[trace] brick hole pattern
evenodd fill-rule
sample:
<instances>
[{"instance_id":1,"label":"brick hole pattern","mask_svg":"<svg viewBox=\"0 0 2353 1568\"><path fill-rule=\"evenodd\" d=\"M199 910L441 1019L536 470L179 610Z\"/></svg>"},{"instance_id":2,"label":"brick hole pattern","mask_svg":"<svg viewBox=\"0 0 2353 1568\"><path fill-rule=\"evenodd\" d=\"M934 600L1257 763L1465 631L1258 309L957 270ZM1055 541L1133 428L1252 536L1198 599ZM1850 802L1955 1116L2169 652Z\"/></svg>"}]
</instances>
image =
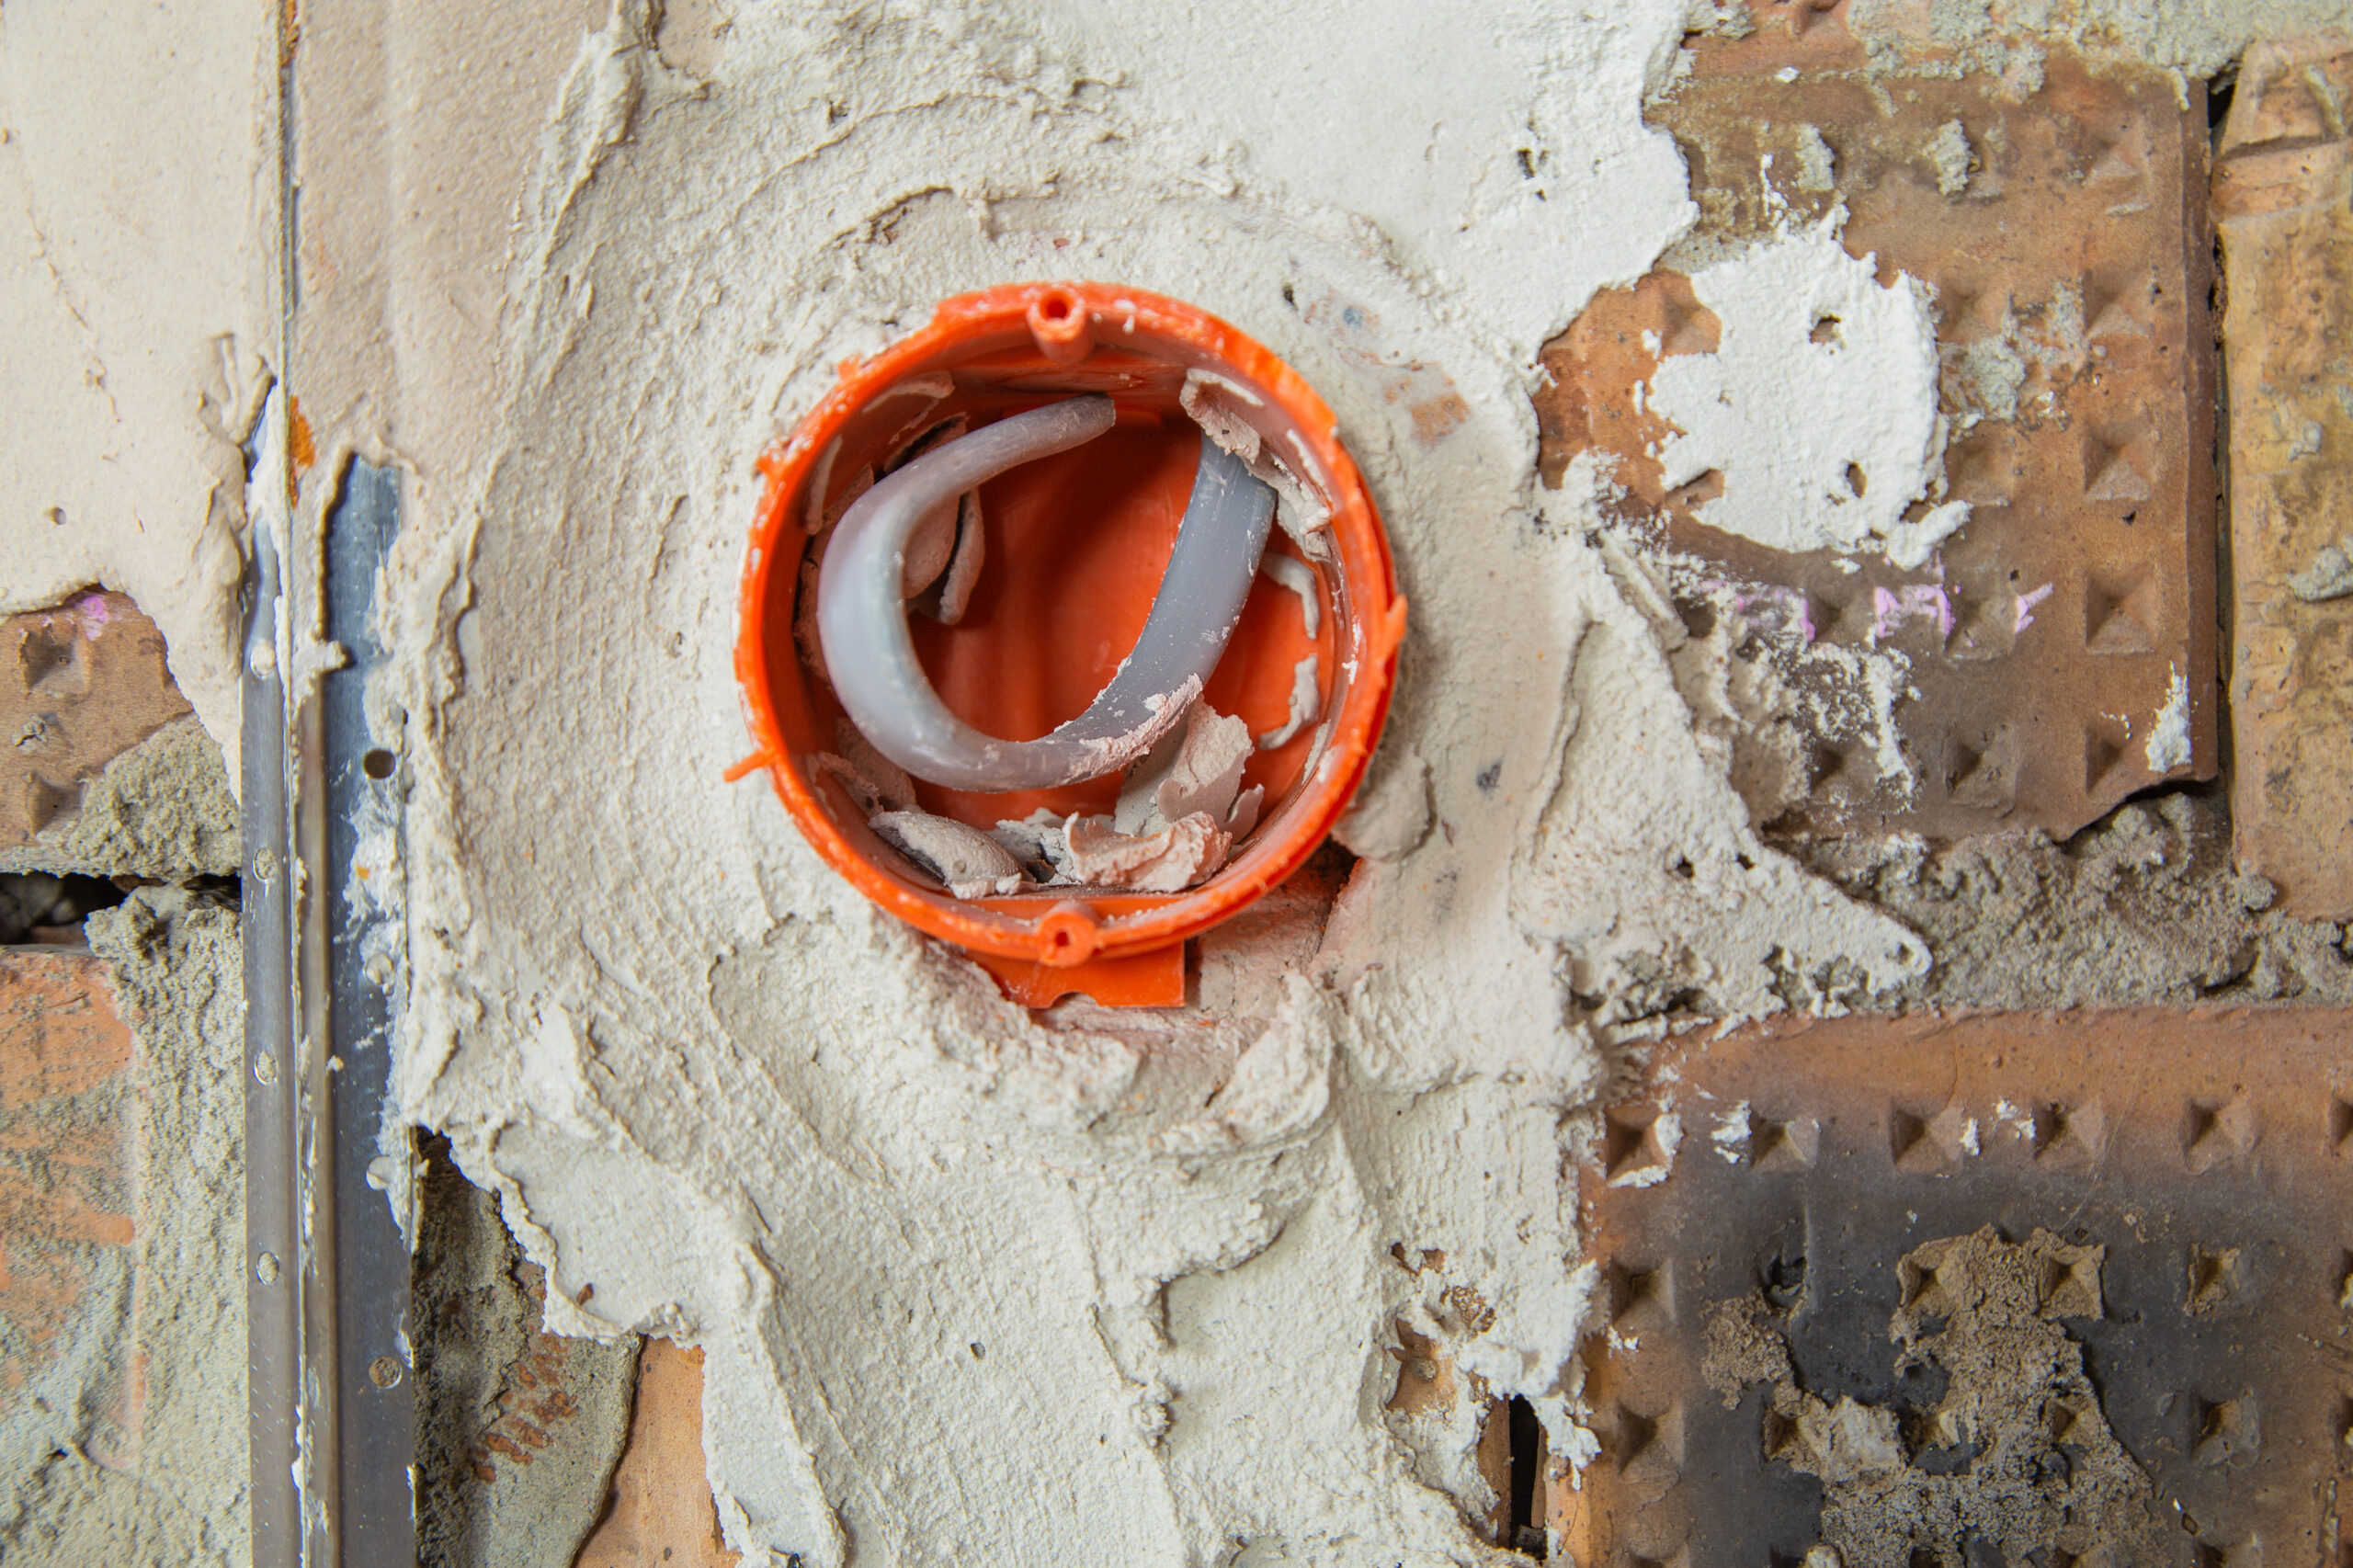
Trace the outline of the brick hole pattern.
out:
<instances>
[{"instance_id":1,"label":"brick hole pattern","mask_svg":"<svg viewBox=\"0 0 2353 1568\"><path fill-rule=\"evenodd\" d=\"M2097 1415L2150 1477L2156 1509L2195 1526L2164 1530L2165 1551L2143 1566L2347 1561L2335 1498L2353 1459L2353 1173L2344 1145L2353 1128L2353 1013L2316 1010L2154 1011L1799 1022L1749 1028L1708 1043L1664 1043L1613 1113L1626 1126L1676 1115L1683 1131L1668 1174L1649 1185L1615 1184L1588 1167L1580 1198L1609 1317L1585 1349L1586 1403L1602 1453L1574 1485L1563 1465L1552 1476L1552 1522L1578 1562L1753 1568L1761 1558L1797 1563L1819 1538L1822 1485L1790 1467L1804 1437L1750 1385L1731 1410L1700 1376L1711 1309L1754 1291L1791 1311L1788 1334L1802 1388L1884 1404L1905 1397L1888 1326L1897 1308L1938 1315L1953 1308L1926 1243L1993 1226L2013 1242L2040 1228L2088 1246L2046 1265L2040 1296L2073 1314L2063 1320L2102 1401L2097 1412L2053 1402L2053 1441ZM1813 1127L1813 1162L1758 1157L1760 1128Z\"/></svg>"},{"instance_id":2,"label":"brick hole pattern","mask_svg":"<svg viewBox=\"0 0 2353 1568\"><path fill-rule=\"evenodd\" d=\"M1538 399L1548 483L1582 449L1613 459L1625 517L1786 607L1802 604L1820 642L1845 649L1892 648L1906 656L1917 697L1899 709L1898 733L1917 783L1909 797L1859 761L1851 737L1821 736L1803 801L1770 825L1806 835L1891 827L1950 838L2033 824L2063 837L2136 791L2167 778L2211 778L2216 767L2211 347L2204 106L2180 107L2170 80L2152 73L2093 75L2056 52L2043 90L2017 104L1986 77L1862 80L1860 54L1837 7L1792 31L1785 6L1764 7L1750 40L1700 41L1690 78L1653 111L1690 161L1703 232L1745 236L1771 226L1759 161L1771 153L1793 224L1847 204L1847 249L1876 255L1881 282L1905 272L1938 289L1950 494L1976 509L1941 552L1941 571L1899 572L1880 556L1786 555L1707 528L1698 515L1723 475L1665 493L1654 449L1670 429L1635 398L1662 357L1711 348L1719 327L1681 277L1665 271L1598 298L1543 358L1553 382ZM2026 369L2015 418L1981 405L1965 369L1972 354L2004 337L2047 346ZM1973 151L1969 187L1943 193L1921 150L1941 128L1958 120ZM2153 764L2147 741L2179 677L2188 692L2189 757ZM1809 196L1787 178L1804 126L1832 147L1837 188ZM1875 626L1874 603L1905 591L1940 590L1949 613Z\"/></svg>"}]
</instances>

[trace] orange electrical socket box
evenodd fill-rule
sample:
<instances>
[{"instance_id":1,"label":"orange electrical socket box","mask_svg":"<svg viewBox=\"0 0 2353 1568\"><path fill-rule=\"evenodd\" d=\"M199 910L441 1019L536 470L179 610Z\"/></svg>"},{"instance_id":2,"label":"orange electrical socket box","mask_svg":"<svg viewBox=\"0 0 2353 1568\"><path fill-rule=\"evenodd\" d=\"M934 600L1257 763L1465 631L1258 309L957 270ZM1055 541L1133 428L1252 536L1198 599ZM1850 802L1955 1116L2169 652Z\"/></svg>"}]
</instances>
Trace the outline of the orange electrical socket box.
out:
<instances>
[{"instance_id":1,"label":"orange electrical socket box","mask_svg":"<svg viewBox=\"0 0 2353 1568\"><path fill-rule=\"evenodd\" d=\"M1176 301L1109 284L1013 285L941 301L928 324L864 361L845 362L839 382L791 435L760 458L763 485L743 578L736 668L756 748L728 777L764 767L807 840L862 892L896 915L973 955L1017 1000L1040 1006L1074 991L1110 1005L1176 1006L1184 1000L1184 940L1244 908L1298 868L1322 842L1359 784L1387 710L1404 619L1386 539L1359 472L1337 438L1332 413L1298 374L1261 345L1209 314ZM1086 445L1016 468L982 485L987 555L958 623L911 622L916 654L943 701L965 723L1010 742L1036 739L1084 710L1132 648L1152 605L1192 487L1201 433L1179 403L1189 374L1258 432L1267 455L1329 515L1312 570L1323 610L1310 637L1298 595L1260 575L1202 699L1259 733L1279 729L1290 712L1295 667L1314 653L1323 716L1282 744L1252 755L1242 783L1267 789L1261 823L1207 881L1176 894L1045 886L1010 896L959 900L882 844L838 779L812 760L835 750L843 710L793 634L831 517L909 435L909 423L963 415L973 428L1073 393L1108 393L1118 424ZM983 829L1044 806L1060 815L1109 812L1121 782L1116 775L1054 789L980 794L915 781L921 809ZM1306 559L1280 528L1267 549Z\"/></svg>"}]
</instances>

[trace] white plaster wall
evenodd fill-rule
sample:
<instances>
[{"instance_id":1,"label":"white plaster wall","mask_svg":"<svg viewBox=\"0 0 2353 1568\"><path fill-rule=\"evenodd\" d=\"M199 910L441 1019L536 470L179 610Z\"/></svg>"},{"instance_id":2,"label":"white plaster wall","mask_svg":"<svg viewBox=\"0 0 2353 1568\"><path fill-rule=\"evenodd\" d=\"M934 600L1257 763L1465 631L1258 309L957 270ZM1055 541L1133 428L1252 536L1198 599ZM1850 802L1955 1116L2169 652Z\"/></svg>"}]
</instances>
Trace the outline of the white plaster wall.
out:
<instances>
[{"instance_id":1,"label":"white plaster wall","mask_svg":"<svg viewBox=\"0 0 2353 1568\"><path fill-rule=\"evenodd\" d=\"M759 1562L1472 1562L1471 1415L1390 1417L1394 1322L1434 1336L1461 1369L1537 1403L1562 1453L1579 1452L1569 1358L1585 1295L1568 1198L1584 1105L1623 1041L1575 1001L1666 975L1739 1012L1768 1009L1771 953L1897 980L1925 961L1915 939L1759 846L1667 674L1675 626L1639 560L1587 536L1589 494L1536 490L1527 390L1536 347L1597 288L1641 273L1690 214L1673 147L1640 124L1642 93L1672 65L1680 6L1305 6L1243 13L1159 5L847 4L478 7L397 0L307 12L296 67L299 299L291 380L322 459L304 477L297 528L313 529L347 453L400 464L411 509L386 612L404 657L382 699L414 781L406 911L414 973L402 1103L451 1136L559 1284L561 1321L585 1332L642 1325L708 1346L710 1459L731 1541ZM1302 367L1332 403L1389 519L1414 619L1390 741L1375 779L1402 825L1348 886L1320 949L1227 1017L1031 1017L847 891L799 841L764 784L717 782L745 746L727 657L755 453L812 405L836 359L907 329L940 294L1006 279L1074 275L1131 279L1224 313ZM243 441L272 377L278 248L274 7L105 8L12 0L0 18L0 344L12 422L0 439L0 596L28 604L92 578L131 590L165 627L181 679L214 733L228 737ZM2193 70L2227 59L2234 28L2187 6L2044 14ZM1452 381L1474 417L1428 443L1385 393L1404 364ZM1376 326L1336 335L1327 301L1358 306ZM1474 1326L1443 1295L1459 1285L1495 1310ZM1443 1270L1403 1269L1391 1248L1443 1250Z\"/></svg>"}]
</instances>

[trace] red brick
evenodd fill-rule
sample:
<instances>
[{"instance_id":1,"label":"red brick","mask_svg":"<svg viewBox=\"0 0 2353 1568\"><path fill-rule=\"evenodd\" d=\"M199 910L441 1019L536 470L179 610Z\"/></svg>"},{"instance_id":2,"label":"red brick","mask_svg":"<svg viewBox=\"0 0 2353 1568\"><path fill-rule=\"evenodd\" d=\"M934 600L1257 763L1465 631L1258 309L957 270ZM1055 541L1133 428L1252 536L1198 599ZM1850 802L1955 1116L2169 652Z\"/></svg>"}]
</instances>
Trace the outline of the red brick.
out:
<instances>
[{"instance_id":1,"label":"red brick","mask_svg":"<svg viewBox=\"0 0 2353 1568\"><path fill-rule=\"evenodd\" d=\"M129 1114L132 1036L118 1012L103 961L84 954L0 949L0 1314L23 1349L0 1364L0 1417L48 1369L93 1312L125 1311L129 1302L94 1301L89 1294L97 1281L131 1267L133 1133ZM102 1382L97 1403L114 1407L121 1441L136 1423L122 1408L124 1367L117 1355L100 1354L90 1365ZM98 1325L119 1338L128 1324Z\"/></svg>"},{"instance_id":2,"label":"red brick","mask_svg":"<svg viewBox=\"0 0 2353 1568\"><path fill-rule=\"evenodd\" d=\"M702 1447L702 1351L648 1338L640 1356L638 1387L628 1443L615 1473L611 1509L576 1558L576 1568L730 1568L741 1559L722 1544Z\"/></svg>"},{"instance_id":3,"label":"red brick","mask_svg":"<svg viewBox=\"0 0 2353 1568\"><path fill-rule=\"evenodd\" d=\"M1786 554L1708 528L1697 513L1719 491L1708 475L1670 494L1652 450L1667 428L1635 395L1665 357L1713 350L1718 323L1671 269L1598 297L1543 357L1553 384L1537 396L1548 483L1582 449L1613 460L1625 519L1781 608L1803 600L1812 639L1834 647L1892 648L1910 660L1910 695L1895 722L1916 787L1908 796L1861 763L1855 736L1816 735L1805 795L1770 825L1804 835L1900 828L1948 839L2034 824L2064 837L2134 792L2168 778L2211 778L2217 767L2211 340L2207 323L2206 118L2162 73L2118 66L2095 73L2055 48L2041 89L2020 100L2002 80L1958 74L1928 53L1906 70L1866 73L1840 6L1766 5L1749 39L1695 40L1689 76L1649 111L1685 151L1704 238L1737 244L1846 206L1847 252L1875 255L1882 283L1901 272L1934 284L1938 294L1950 494L1975 508L1930 568L1904 573L1874 555ZM2038 332L2053 346L2027 358L2015 410L1965 372L1989 341ZM2147 762L2147 734L2178 676L2188 687L2189 757L2162 771ZM1964 126L1975 163L1965 190L1941 191L1923 149L1954 121ZM1938 595L1950 617L1910 617L1881 637L1871 612L1878 593ZM1797 183L1809 131L1835 154L1832 189Z\"/></svg>"},{"instance_id":4,"label":"red brick","mask_svg":"<svg viewBox=\"0 0 2353 1568\"><path fill-rule=\"evenodd\" d=\"M93 591L58 607L0 619L0 735L9 743L7 767L0 772L0 850L24 844L78 805L84 784L114 758L190 710L166 669L163 634L125 595Z\"/></svg>"},{"instance_id":5,"label":"red brick","mask_svg":"<svg viewBox=\"0 0 2353 1568\"><path fill-rule=\"evenodd\" d=\"M2233 812L2239 863L2274 882L2282 912L2309 918L2353 918L2353 592L2316 598L2311 573L2327 551L2353 556L2353 410L2345 403L2353 315L2353 141L2347 141L2343 106L2353 99L2353 42L2341 36L2256 46L2245 59L2213 176L2213 202L2224 260L2223 350L2228 385L2232 562Z\"/></svg>"}]
</instances>

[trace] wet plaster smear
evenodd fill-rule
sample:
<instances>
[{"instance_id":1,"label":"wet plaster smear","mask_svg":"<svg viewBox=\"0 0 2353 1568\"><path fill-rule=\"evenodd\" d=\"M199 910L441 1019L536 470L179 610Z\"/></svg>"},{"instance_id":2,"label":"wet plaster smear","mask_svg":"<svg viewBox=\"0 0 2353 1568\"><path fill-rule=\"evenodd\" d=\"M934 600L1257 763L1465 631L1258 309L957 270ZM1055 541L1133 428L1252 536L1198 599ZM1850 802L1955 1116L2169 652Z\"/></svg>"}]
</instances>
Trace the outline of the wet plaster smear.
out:
<instances>
[{"instance_id":1,"label":"wet plaster smear","mask_svg":"<svg viewBox=\"0 0 2353 1568\"><path fill-rule=\"evenodd\" d=\"M1664 983L1743 1013L1773 1008L1776 966L1847 965L1885 986L1926 966L1918 938L1766 848L1689 725L1631 564L1588 536L1586 501L1534 488L1527 366L1595 288L1639 276L1691 216L1680 158L1640 117L1680 40L1679 7L1486 5L1475 20L1404 4L1220 14L1079 4L1025 8L877 6L610 18L556 85L506 265L500 392L461 445L388 439L423 472L388 589L407 682L384 696L408 718L411 1001L401 1098L487 1185L552 1277L551 1314L578 1332L664 1331L705 1346L708 1459L730 1545L801 1562L1460 1562L1489 1556L1465 1522L1493 1500L1472 1462L1477 1409L1391 1415L1401 1323L1494 1392L1529 1397L1564 1453L1580 1451L1571 1359L1588 1289L1572 1224L1576 1112L1601 1084L1622 994ZM828 386L834 364L914 326L936 298L1012 278L1110 278L1187 298L1264 337L1331 399L1388 520L1415 619L1356 870L1321 936L1241 965L1230 1010L1176 1016L1011 1006L978 971L873 910L805 848L765 782L717 782L746 747L730 665L753 457ZM1435 440L1388 392L1412 361L1450 377L1472 416ZM1494 1309L1467 1320L1445 1293L1461 1286ZM1374 335L1335 339L1343 306Z\"/></svg>"},{"instance_id":2,"label":"wet plaster smear","mask_svg":"<svg viewBox=\"0 0 2353 1568\"><path fill-rule=\"evenodd\" d=\"M1759 843L1661 652L1677 621L1641 564L1593 527L1592 480L1540 491L1528 392L1537 349L1598 288L1637 278L1692 219L1681 160L1640 108L1674 66L1681 6L1299 4L1270 11L1101 3L516 7L395 1L305 13L296 79L302 202L294 381L317 448L295 527L313 528L347 456L399 467L405 520L382 586L392 659L377 717L405 759L408 1006L396 1097L410 1119L441 1131L550 1275L550 1319L570 1333L663 1333L706 1348L706 1449L727 1540L756 1563L1478 1563L1474 1407L1390 1413L1402 1333L1426 1337L1468 1385L1530 1400L1560 1454L1585 1454L1571 1358L1589 1295L1572 1211L1585 1111L1652 996L1691 995L1731 1017L1777 1009L1790 971L1899 989L1927 970L1920 938ZM970 965L878 913L818 862L762 780L719 781L747 747L730 664L755 456L823 394L835 363L913 328L939 296L1013 278L1112 278L1189 299L1268 342L1329 400L1386 517L1413 616L1388 737L1347 837L1360 859L1323 929L1220 958L1222 1010L1177 1015L1013 1007ZM199 713L217 724L233 666L199 633L224 615L242 520L186 506L163 535L180 578L125 583L165 624ZM257 401L267 373L222 370L215 403L157 398L201 467ZM153 542L117 524L38 577L114 576ZM1451 384L1469 416L1419 426L1398 388ZM176 318L171 343L218 343Z\"/></svg>"},{"instance_id":3,"label":"wet plaster smear","mask_svg":"<svg viewBox=\"0 0 2353 1568\"><path fill-rule=\"evenodd\" d=\"M245 564L244 446L272 378L277 43L265 11L213 0L162 6L110 0L69 5L35 2L0 14L0 613L48 606L97 581L130 594L165 632L178 685L236 771L238 585Z\"/></svg>"}]
</instances>

